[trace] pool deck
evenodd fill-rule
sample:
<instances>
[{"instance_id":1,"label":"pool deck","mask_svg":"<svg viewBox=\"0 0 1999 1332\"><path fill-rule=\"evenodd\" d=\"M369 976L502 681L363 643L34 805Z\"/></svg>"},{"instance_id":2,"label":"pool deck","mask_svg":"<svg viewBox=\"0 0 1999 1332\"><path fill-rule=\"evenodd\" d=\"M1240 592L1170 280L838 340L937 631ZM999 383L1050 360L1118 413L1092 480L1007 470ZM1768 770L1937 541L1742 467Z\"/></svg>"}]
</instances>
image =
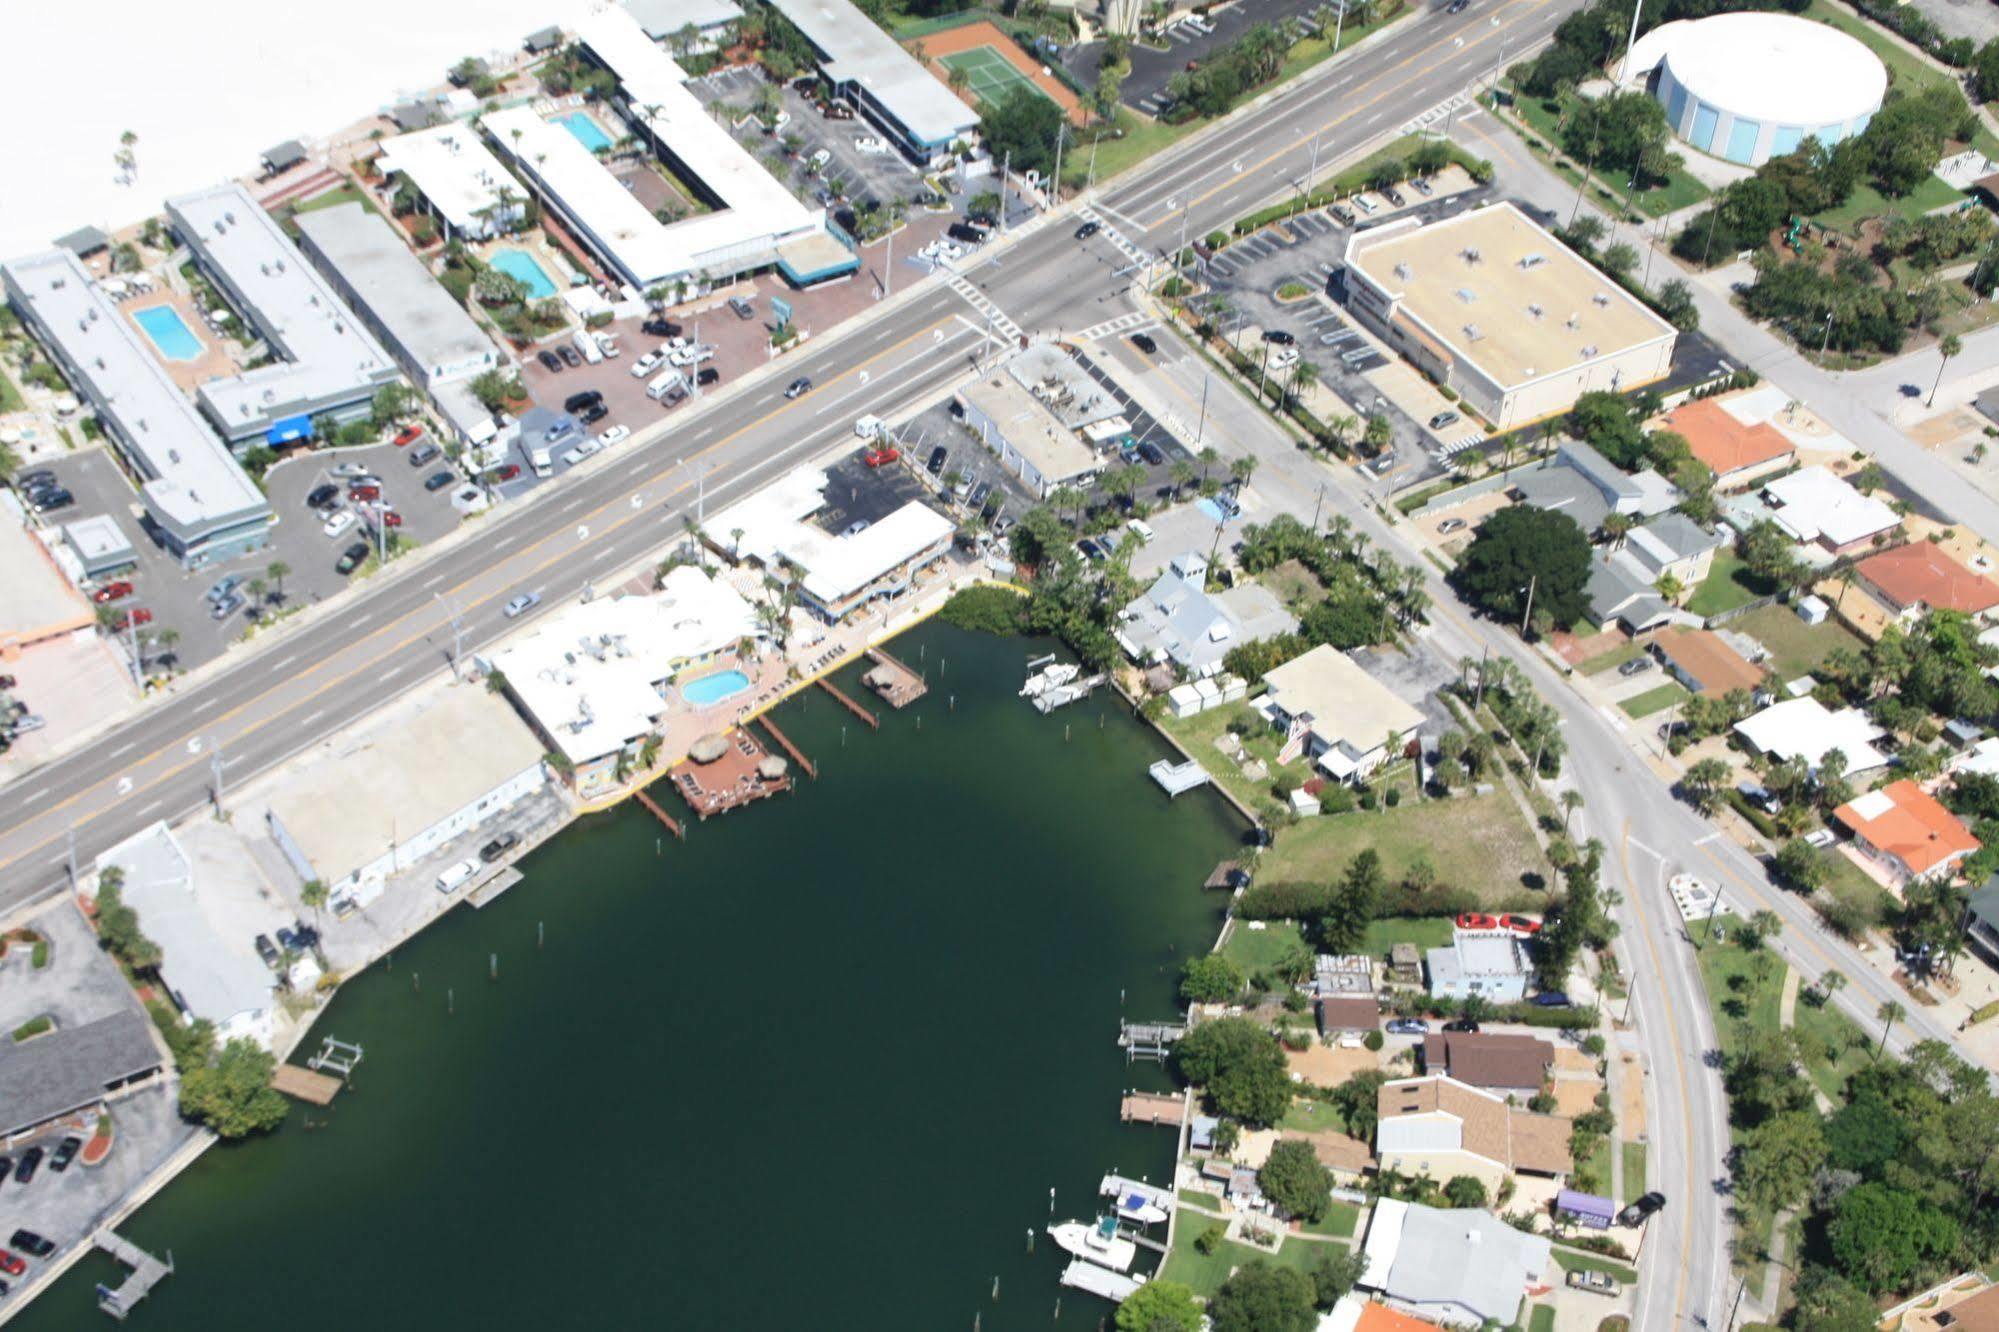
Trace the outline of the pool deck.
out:
<instances>
[{"instance_id":1,"label":"pool deck","mask_svg":"<svg viewBox=\"0 0 1999 1332\"><path fill-rule=\"evenodd\" d=\"M240 368L228 353L227 344L210 330L190 297L173 284L125 301L121 310L177 387L190 392L208 380L240 373ZM177 360L165 356L136 317L140 311L163 307L171 308L201 345L199 354L191 360ZM155 278L164 278L164 273L156 272Z\"/></svg>"}]
</instances>

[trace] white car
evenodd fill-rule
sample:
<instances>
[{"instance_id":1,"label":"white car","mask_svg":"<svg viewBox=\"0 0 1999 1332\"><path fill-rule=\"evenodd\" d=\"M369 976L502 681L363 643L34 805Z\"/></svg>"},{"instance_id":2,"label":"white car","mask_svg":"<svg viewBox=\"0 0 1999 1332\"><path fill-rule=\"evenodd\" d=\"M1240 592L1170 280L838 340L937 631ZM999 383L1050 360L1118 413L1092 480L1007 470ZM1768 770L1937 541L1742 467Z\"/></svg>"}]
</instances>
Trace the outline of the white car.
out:
<instances>
[{"instance_id":1,"label":"white car","mask_svg":"<svg viewBox=\"0 0 1999 1332\"><path fill-rule=\"evenodd\" d=\"M330 469L330 474L336 477L345 478L359 478L369 475L369 469L363 464L356 462L349 462L336 465Z\"/></svg>"},{"instance_id":2,"label":"white car","mask_svg":"<svg viewBox=\"0 0 1999 1332\"><path fill-rule=\"evenodd\" d=\"M831 160L831 154L829 150L822 148L813 154L809 161L810 170L815 173L822 171Z\"/></svg>"},{"instance_id":3,"label":"white car","mask_svg":"<svg viewBox=\"0 0 1999 1332\"><path fill-rule=\"evenodd\" d=\"M642 379L650 375L665 359L664 353L657 351L646 353L635 362L631 368L632 377Z\"/></svg>"},{"instance_id":4,"label":"white car","mask_svg":"<svg viewBox=\"0 0 1999 1332\"><path fill-rule=\"evenodd\" d=\"M886 423L877 416L868 413L854 422L854 434L863 440L872 439L885 431Z\"/></svg>"},{"instance_id":5,"label":"white car","mask_svg":"<svg viewBox=\"0 0 1999 1332\"><path fill-rule=\"evenodd\" d=\"M600 447L607 447L617 444L630 436L631 432L630 427L623 425L614 425L603 432L596 438Z\"/></svg>"},{"instance_id":6,"label":"white car","mask_svg":"<svg viewBox=\"0 0 1999 1332\"><path fill-rule=\"evenodd\" d=\"M323 534L329 538L337 537L355 525L357 520L354 512L343 510L336 513L326 521L322 528Z\"/></svg>"},{"instance_id":7,"label":"white car","mask_svg":"<svg viewBox=\"0 0 1999 1332\"><path fill-rule=\"evenodd\" d=\"M887 151L887 147L884 141L878 137L870 136L865 136L854 139L854 145L857 150L869 154L880 154Z\"/></svg>"},{"instance_id":8,"label":"white car","mask_svg":"<svg viewBox=\"0 0 1999 1332\"><path fill-rule=\"evenodd\" d=\"M771 123L773 130L780 130L790 123L791 119L788 111L780 109Z\"/></svg>"}]
</instances>

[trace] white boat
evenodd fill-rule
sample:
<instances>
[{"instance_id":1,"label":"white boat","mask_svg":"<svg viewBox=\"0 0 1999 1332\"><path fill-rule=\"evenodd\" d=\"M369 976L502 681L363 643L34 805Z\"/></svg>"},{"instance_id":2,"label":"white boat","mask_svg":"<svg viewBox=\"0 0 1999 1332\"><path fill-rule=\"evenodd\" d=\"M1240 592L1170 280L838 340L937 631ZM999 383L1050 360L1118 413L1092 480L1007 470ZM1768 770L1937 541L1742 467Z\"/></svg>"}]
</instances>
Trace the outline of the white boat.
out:
<instances>
[{"instance_id":1,"label":"white boat","mask_svg":"<svg viewBox=\"0 0 1999 1332\"><path fill-rule=\"evenodd\" d=\"M1021 697L1036 698L1048 690L1068 683L1080 673L1081 667L1075 664L1058 663L1049 666L1028 678L1020 692Z\"/></svg>"},{"instance_id":2,"label":"white boat","mask_svg":"<svg viewBox=\"0 0 1999 1332\"><path fill-rule=\"evenodd\" d=\"M1147 1224L1158 1224L1169 1218L1173 1204L1172 1195L1163 1189L1113 1174L1105 1176L1100 1184L1100 1196L1111 1199L1114 1212L1120 1219Z\"/></svg>"},{"instance_id":3,"label":"white boat","mask_svg":"<svg viewBox=\"0 0 1999 1332\"><path fill-rule=\"evenodd\" d=\"M1047 1232L1057 1245L1067 1253L1117 1272L1125 1272L1136 1258L1136 1246L1131 1240L1118 1234L1116 1217L1101 1217L1095 1224L1072 1221L1048 1227Z\"/></svg>"}]
</instances>

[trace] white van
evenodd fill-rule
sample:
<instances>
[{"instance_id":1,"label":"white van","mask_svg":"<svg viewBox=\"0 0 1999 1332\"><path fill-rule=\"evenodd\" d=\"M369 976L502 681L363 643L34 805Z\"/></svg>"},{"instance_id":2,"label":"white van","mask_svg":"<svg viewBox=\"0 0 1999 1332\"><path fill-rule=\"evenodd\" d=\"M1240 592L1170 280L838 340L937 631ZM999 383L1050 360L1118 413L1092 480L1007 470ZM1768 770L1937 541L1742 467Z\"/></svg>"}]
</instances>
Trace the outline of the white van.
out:
<instances>
[{"instance_id":1,"label":"white van","mask_svg":"<svg viewBox=\"0 0 1999 1332\"><path fill-rule=\"evenodd\" d=\"M455 891L471 879L477 871L478 866L476 861L468 859L450 866L439 875L436 881L436 888L440 893L449 894Z\"/></svg>"},{"instance_id":2,"label":"white van","mask_svg":"<svg viewBox=\"0 0 1999 1332\"><path fill-rule=\"evenodd\" d=\"M594 335L588 330L579 329L573 335L572 342L587 363L598 364L604 360L604 355Z\"/></svg>"},{"instance_id":3,"label":"white van","mask_svg":"<svg viewBox=\"0 0 1999 1332\"><path fill-rule=\"evenodd\" d=\"M876 415L868 414L856 420L854 426L855 435L864 440L871 440L886 430L886 423Z\"/></svg>"},{"instance_id":4,"label":"white van","mask_svg":"<svg viewBox=\"0 0 1999 1332\"><path fill-rule=\"evenodd\" d=\"M1143 520L1133 518L1126 523L1127 529L1138 537L1142 544L1149 544L1153 541L1155 533Z\"/></svg>"}]
</instances>

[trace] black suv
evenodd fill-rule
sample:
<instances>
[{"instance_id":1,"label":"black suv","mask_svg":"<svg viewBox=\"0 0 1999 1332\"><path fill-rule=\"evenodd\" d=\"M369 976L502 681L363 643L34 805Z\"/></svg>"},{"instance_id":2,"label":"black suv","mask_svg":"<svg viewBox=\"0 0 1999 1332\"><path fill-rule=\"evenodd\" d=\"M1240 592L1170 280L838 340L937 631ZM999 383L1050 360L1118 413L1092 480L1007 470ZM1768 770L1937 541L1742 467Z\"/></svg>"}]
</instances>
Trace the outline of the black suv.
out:
<instances>
[{"instance_id":1,"label":"black suv","mask_svg":"<svg viewBox=\"0 0 1999 1332\"><path fill-rule=\"evenodd\" d=\"M1662 1209L1666 1203L1664 1195L1656 1191L1646 1193L1629 1205L1619 1213L1618 1220L1620 1224L1629 1227L1634 1227L1640 1224L1647 1218Z\"/></svg>"},{"instance_id":2,"label":"black suv","mask_svg":"<svg viewBox=\"0 0 1999 1332\"><path fill-rule=\"evenodd\" d=\"M44 1150L38 1146L29 1148L21 1157L15 1168L14 1177L17 1183L25 1185L31 1181L45 1156Z\"/></svg>"},{"instance_id":3,"label":"black suv","mask_svg":"<svg viewBox=\"0 0 1999 1332\"><path fill-rule=\"evenodd\" d=\"M37 1258L45 1257L55 1251L55 1245L36 1232L25 1229L17 1229L11 1236L10 1247Z\"/></svg>"},{"instance_id":4,"label":"black suv","mask_svg":"<svg viewBox=\"0 0 1999 1332\"><path fill-rule=\"evenodd\" d=\"M1147 355L1156 354L1158 349L1156 341L1148 334L1140 332L1132 334L1130 340L1134 346Z\"/></svg>"},{"instance_id":5,"label":"black suv","mask_svg":"<svg viewBox=\"0 0 1999 1332\"><path fill-rule=\"evenodd\" d=\"M58 1145L49 1161L49 1167L52 1172L58 1173L65 1172L83 1145L82 1139L74 1134L64 1137Z\"/></svg>"},{"instance_id":6,"label":"black suv","mask_svg":"<svg viewBox=\"0 0 1999 1332\"><path fill-rule=\"evenodd\" d=\"M489 864L495 862L520 843L520 836L516 833L508 830L486 844L479 853L482 861Z\"/></svg>"},{"instance_id":7,"label":"black suv","mask_svg":"<svg viewBox=\"0 0 1999 1332\"><path fill-rule=\"evenodd\" d=\"M601 403L604 395L599 390L589 390L570 395L564 402L564 410L571 413L577 413L595 404Z\"/></svg>"}]
</instances>

